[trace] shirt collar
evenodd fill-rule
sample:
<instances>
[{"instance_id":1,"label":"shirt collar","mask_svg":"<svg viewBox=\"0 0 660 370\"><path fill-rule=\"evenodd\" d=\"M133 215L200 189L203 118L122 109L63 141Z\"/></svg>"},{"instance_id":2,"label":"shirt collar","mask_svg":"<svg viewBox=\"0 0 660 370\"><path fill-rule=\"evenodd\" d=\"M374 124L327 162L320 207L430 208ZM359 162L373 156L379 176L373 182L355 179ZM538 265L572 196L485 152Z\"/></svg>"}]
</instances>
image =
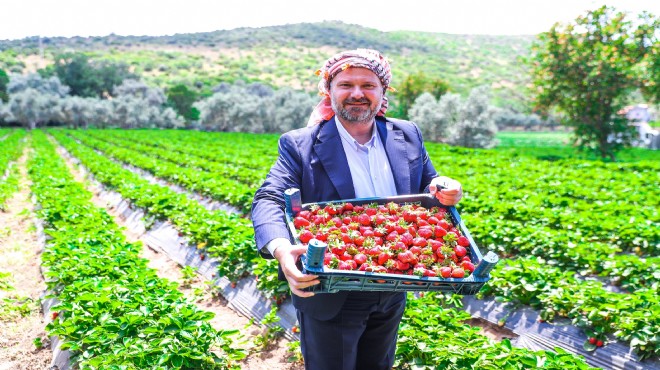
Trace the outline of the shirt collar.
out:
<instances>
[{"instance_id":1,"label":"shirt collar","mask_svg":"<svg viewBox=\"0 0 660 370\"><path fill-rule=\"evenodd\" d=\"M345 142L351 145L356 151L360 147L369 147L376 148L378 141L376 138L377 132L376 125L375 121L372 127L372 135L369 141L368 141L363 145L359 144L348 132L339 121L338 119L335 119L336 126L341 137Z\"/></svg>"}]
</instances>

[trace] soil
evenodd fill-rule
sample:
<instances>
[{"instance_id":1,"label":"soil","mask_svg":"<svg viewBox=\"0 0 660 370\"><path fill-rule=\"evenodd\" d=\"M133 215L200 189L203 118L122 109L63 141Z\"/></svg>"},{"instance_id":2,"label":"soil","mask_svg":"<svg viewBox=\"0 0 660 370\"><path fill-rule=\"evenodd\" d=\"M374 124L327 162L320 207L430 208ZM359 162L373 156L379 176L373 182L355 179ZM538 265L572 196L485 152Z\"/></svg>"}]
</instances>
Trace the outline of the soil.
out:
<instances>
[{"instance_id":1,"label":"soil","mask_svg":"<svg viewBox=\"0 0 660 370\"><path fill-rule=\"evenodd\" d=\"M194 299L199 308L209 312L213 312L216 316L210 322L212 326L218 330L229 330L236 329L240 331L242 338L236 338L248 355L240 364L241 369L258 370L301 370L305 367L299 362L291 362L287 360L292 356L288 349L289 341L284 338L270 339L265 349L254 344L267 333L263 326L251 323L250 318L246 317L227 306L227 301L221 296L212 293L204 277L197 275L185 282L181 267L160 250L152 248L143 241L143 248L141 256L149 261L148 266L155 269L159 277L179 283L180 290L186 295ZM102 190L95 182L90 182L86 180L83 174L70 160L66 160L67 165L70 169L76 180L84 184L87 189L93 193L92 201L95 205L105 208L118 225L122 227L128 241L132 242L141 241L141 236L130 231L125 222L116 211L98 196Z\"/></svg>"},{"instance_id":2,"label":"soil","mask_svg":"<svg viewBox=\"0 0 660 370\"><path fill-rule=\"evenodd\" d=\"M40 272L40 255L42 248L38 240L33 222L33 205L30 199L29 183L26 174L26 158L24 154L17 163L21 174L18 192L7 203L7 212L0 211L0 272L11 274L11 284L15 290L5 291L0 290L0 370L24 370L47 369L53 357L45 331L46 322L39 303L40 297L47 287ZM18 302L25 303L27 308L24 315L19 314L2 304L4 298L14 299ZM40 338L44 345L38 349L33 342L36 338Z\"/></svg>"}]
</instances>

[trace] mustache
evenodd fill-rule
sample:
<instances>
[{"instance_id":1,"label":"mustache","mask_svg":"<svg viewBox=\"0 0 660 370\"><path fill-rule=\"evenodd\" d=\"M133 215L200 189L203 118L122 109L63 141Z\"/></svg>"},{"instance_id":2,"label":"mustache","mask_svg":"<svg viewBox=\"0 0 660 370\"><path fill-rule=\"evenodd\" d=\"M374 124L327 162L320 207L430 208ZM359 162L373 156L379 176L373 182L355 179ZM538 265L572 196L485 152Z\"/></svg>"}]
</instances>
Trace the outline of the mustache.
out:
<instances>
[{"instance_id":1,"label":"mustache","mask_svg":"<svg viewBox=\"0 0 660 370\"><path fill-rule=\"evenodd\" d=\"M371 101L365 98L357 99L353 99L349 98L344 101L345 104L360 104L364 103L369 104L371 103Z\"/></svg>"}]
</instances>

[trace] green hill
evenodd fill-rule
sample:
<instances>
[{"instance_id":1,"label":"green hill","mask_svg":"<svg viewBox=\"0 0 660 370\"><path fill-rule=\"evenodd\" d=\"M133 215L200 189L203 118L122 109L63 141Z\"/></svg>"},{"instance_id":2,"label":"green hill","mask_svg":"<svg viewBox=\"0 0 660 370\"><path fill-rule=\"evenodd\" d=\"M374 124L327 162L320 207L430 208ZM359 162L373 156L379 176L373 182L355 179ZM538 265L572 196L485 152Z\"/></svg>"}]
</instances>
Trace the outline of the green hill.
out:
<instances>
[{"instance_id":1,"label":"green hill","mask_svg":"<svg viewBox=\"0 0 660 370\"><path fill-rule=\"evenodd\" d=\"M258 81L277 87L285 86L314 91L318 79L313 73L330 54L345 49L362 47L378 49L388 56L392 64L394 76L393 87L408 74L422 71L429 77L445 79L453 91L465 95L473 87L485 84L492 86L494 104L521 106L525 96L524 87L529 79L526 68L518 61L518 57L527 55L534 36L506 36L460 35L404 31L387 32L339 22L320 22L258 28L243 28L203 33L178 34L167 36L127 36L30 38L0 41L0 68L14 72L33 71L51 63L54 54L65 51L77 51L87 53L92 59L107 60L127 63L148 82L164 87L179 83L186 83L203 91L221 82L232 82L240 79L250 82Z\"/></svg>"}]
</instances>

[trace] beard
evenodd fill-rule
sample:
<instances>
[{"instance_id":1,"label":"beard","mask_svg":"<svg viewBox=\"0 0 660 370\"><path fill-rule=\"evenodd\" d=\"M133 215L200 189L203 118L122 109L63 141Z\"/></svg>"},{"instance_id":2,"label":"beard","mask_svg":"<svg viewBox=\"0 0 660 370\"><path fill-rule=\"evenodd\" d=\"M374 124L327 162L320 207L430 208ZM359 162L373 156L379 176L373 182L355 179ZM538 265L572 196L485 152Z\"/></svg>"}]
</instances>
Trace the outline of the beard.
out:
<instances>
[{"instance_id":1,"label":"beard","mask_svg":"<svg viewBox=\"0 0 660 370\"><path fill-rule=\"evenodd\" d=\"M343 121L347 123L369 123L374 119L378 112L377 108L374 109L371 101L365 98L361 99L347 99L340 103L335 99L331 99L332 108L337 116ZM346 104L353 104L355 103L366 103L368 107L346 107Z\"/></svg>"}]
</instances>

